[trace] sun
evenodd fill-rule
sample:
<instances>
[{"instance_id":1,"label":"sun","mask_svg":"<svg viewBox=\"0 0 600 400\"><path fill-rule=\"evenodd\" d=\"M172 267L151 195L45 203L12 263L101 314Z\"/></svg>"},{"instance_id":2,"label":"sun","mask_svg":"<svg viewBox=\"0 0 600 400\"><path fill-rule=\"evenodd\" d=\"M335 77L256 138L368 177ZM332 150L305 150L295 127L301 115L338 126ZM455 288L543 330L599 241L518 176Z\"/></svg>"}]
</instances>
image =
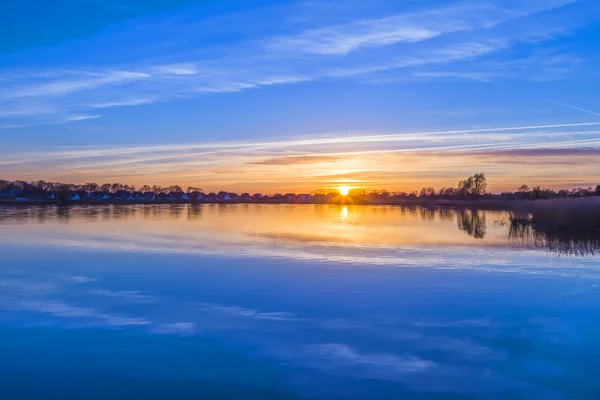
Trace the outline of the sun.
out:
<instances>
[{"instance_id":1,"label":"sun","mask_svg":"<svg viewBox=\"0 0 600 400\"><path fill-rule=\"evenodd\" d=\"M348 195L350 191L350 187L346 186L339 187L339 191L342 196L346 196Z\"/></svg>"}]
</instances>

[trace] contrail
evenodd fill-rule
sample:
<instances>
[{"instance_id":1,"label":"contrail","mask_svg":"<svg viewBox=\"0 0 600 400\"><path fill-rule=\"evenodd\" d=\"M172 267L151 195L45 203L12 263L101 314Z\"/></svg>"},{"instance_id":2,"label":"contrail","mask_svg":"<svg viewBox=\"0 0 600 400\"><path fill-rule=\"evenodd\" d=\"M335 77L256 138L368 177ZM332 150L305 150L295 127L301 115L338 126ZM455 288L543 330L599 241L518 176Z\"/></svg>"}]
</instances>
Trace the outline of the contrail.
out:
<instances>
[{"instance_id":1,"label":"contrail","mask_svg":"<svg viewBox=\"0 0 600 400\"><path fill-rule=\"evenodd\" d=\"M600 116L600 113L599 113L582 108L559 102L551 100L548 100L552 103L559 105L577 110L591 114L598 116Z\"/></svg>"}]
</instances>

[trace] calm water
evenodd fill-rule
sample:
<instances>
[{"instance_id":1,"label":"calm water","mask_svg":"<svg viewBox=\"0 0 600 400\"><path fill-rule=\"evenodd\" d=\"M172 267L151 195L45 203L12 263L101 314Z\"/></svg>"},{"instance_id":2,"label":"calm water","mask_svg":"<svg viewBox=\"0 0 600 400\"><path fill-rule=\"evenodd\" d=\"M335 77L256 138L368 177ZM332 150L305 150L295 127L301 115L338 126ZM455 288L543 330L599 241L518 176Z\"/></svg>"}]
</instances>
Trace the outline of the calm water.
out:
<instances>
[{"instance_id":1,"label":"calm water","mask_svg":"<svg viewBox=\"0 0 600 400\"><path fill-rule=\"evenodd\" d=\"M596 256L568 256L545 248L539 237L511 234L504 213L385 207L255 205L125 206L54 208L0 208L0 399L514 399L600 399L600 259Z\"/></svg>"}]
</instances>

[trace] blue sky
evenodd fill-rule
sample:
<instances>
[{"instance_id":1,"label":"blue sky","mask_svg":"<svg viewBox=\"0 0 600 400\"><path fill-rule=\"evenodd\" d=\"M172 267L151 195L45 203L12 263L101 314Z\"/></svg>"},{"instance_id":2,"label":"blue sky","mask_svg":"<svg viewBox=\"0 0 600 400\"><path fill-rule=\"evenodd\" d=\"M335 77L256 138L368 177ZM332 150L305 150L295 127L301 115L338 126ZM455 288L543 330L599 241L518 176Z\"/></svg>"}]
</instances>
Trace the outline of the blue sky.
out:
<instances>
[{"instance_id":1,"label":"blue sky","mask_svg":"<svg viewBox=\"0 0 600 400\"><path fill-rule=\"evenodd\" d=\"M0 17L0 178L72 181L120 181L133 184L160 183L201 184L210 189L221 187L243 190L314 189L342 184L395 190L454 184L464 174L480 170L489 174L493 189L504 190L521 183L540 184L556 187L585 186L600 182L594 166L600 159L600 108L598 71L600 32L600 3L590 0L453 0L291 1L91 0L27 1L9 0Z\"/></svg>"}]
</instances>

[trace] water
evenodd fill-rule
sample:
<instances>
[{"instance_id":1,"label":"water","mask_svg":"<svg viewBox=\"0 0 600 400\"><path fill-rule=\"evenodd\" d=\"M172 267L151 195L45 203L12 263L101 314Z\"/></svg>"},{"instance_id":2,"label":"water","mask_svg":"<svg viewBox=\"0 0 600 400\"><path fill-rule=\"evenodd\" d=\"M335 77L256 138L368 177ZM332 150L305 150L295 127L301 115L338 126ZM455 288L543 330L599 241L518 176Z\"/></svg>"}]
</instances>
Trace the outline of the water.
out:
<instances>
[{"instance_id":1,"label":"water","mask_svg":"<svg viewBox=\"0 0 600 400\"><path fill-rule=\"evenodd\" d=\"M600 399L597 365L600 359L600 271L597 256L568 256L544 247L539 237L511 236L506 213L392 207L252 205L58 207L0 207L0 397L8 399L558 399Z\"/></svg>"}]
</instances>

